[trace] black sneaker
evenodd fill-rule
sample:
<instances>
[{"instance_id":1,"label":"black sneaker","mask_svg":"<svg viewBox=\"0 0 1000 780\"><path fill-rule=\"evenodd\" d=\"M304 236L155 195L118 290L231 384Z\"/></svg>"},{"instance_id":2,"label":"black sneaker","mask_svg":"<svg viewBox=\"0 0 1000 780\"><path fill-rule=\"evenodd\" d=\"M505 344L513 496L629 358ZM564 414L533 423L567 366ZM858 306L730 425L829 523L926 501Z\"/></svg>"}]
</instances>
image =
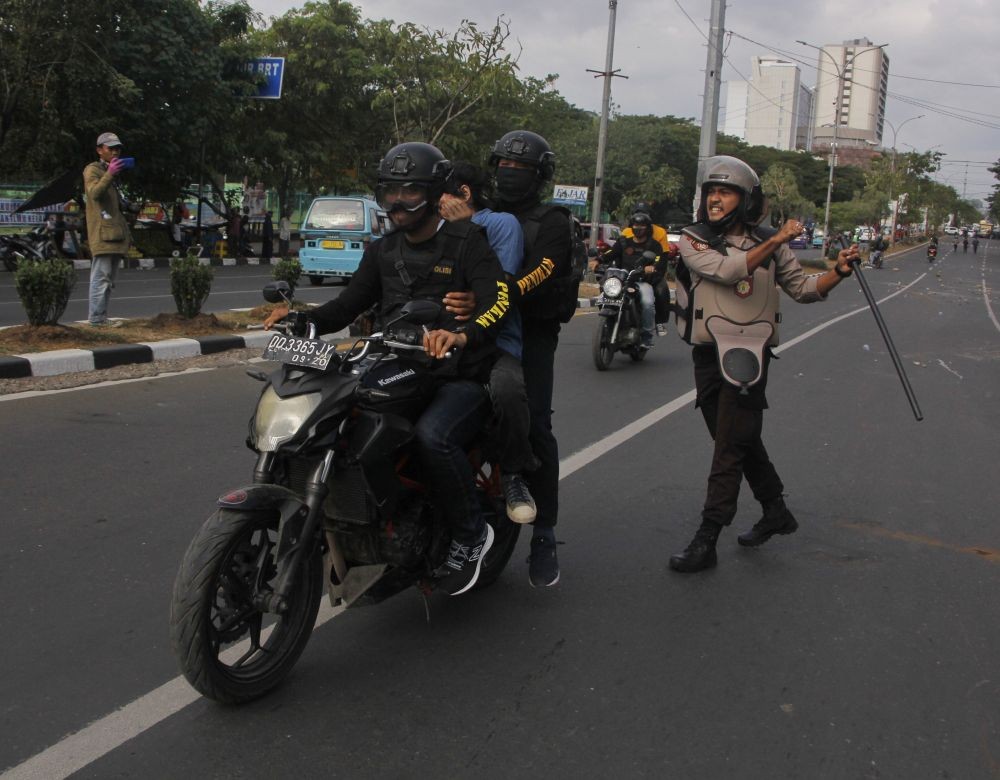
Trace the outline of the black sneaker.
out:
<instances>
[{"instance_id":1,"label":"black sneaker","mask_svg":"<svg viewBox=\"0 0 1000 780\"><path fill-rule=\"evenodd\" d=\"M505 474L500 481L505 499L507 516L513 523L524 524L532 523L536 516L536 505L521 474Z\"/></svg>"},{"instance_id":2,"label":"black sneaker","mask_svg":"<svg viewBox=\"0 0 1000 780\"><path fill-rule=\"evenodd\" d=\"M477 582L480 572L482 562L494 542L494 531L487 522L484 536L475 545L463 545L457 541L452 541L447 559L434 573L436 587L454 596L470 590Z\"/></svg>"},{"instance_id":3,"label":"black sneaker","mask_svg":"<svg viewBox=\"0 0 1000 780\"><path fill-rule=\"evenodd\" d=\"M543 537L534 537L531 542L531 552L528 559L529 569L529 580L532 587L549 587L558 584L560 573L556 549L556 542L553 538Z\"/></svg>"}]
</instances>

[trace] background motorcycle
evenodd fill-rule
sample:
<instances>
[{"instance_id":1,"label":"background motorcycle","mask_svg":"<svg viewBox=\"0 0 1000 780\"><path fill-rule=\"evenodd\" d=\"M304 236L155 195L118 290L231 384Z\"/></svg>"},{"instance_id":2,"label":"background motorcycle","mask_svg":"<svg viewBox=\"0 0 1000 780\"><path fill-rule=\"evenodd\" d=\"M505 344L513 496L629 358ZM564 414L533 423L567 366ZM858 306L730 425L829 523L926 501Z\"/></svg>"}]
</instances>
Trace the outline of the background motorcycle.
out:
<instances>
[{"instance_id":1,"label":"background motorcycle","mask_svg":"<svg viewBox=\"0 0 1000 780\"><path fill-rule=\"evenodd\" d=\"M928 246L927 253L928 262L933 262L937 255L938 249L936 245L932 244Z\"/></svg>"},{"instance_id":2,"label":"background motorcycle","mask_svg":"<svg viewBox=\"0 0 1000 780\"><path fill-rule=\"evenodd\" d=\"M11 272L15 271L21 259L32 259L43 260L58 257L58 253L51 235L44 224L40 224L25 234L10 234L0 235L0 256L6 269Z\"/></svg>"},{"instance_id":3,"label":"background motorcycle","mask_svg":"<svg viewBox=\"0 0 1000 780\"><path fill-rule=\"evenodd\" d=\"M312 632L324 587L335 607L372 604L416 584L428 593L431 573L446 557L451 535L429 496L412 443L413 423L438 385L433 369L441 366L422 351L422 326L435 321L441 308L434 302L412 301L384 331L360 339L348 353L338 354L332 344L315 338L315 328L297 311L285 319L290 332L274 334L263 356L284 362L273 374L247 372L265 384L251 421L247 445L257 453L252 485L228 492L191 542L175 580L170 619L171 645L184 675L201 694L222 702L241 703L261 696L280 683L298 659ZM506 518L499 471L473 451L469 454L485 515L495 531L495 543L483 561L476 589L486 587L498 578L514 549L521 528ZM291 295L286 282L265 287L265 298L274 303Z\"/></svg>"},{"instance_id":4,"label":"background motorcycle","mask_svg":"<svg viewBox=\"0 0 1000 780\"><path fill-rule=\"evenodd\" d=\"M601 295L597 302L598 318L592 341L592 354L595 367L600 371L605 371L611 366L616 350L625 353L635 362L643 360L646 351L641 345L641 302L637 284L643 277L643 267L639 266L631 271L615 267L606 267L601 284ZM642 256L645 261L656 257L650 251Z\"/></svg>"}]
</instances>

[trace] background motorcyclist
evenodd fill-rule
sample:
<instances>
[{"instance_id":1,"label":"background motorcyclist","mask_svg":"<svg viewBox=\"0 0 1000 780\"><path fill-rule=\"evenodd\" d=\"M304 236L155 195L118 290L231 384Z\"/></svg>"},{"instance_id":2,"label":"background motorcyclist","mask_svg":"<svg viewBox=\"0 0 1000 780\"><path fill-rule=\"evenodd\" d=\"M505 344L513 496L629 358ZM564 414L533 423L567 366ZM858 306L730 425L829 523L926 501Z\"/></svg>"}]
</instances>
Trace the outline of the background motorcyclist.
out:
<instances>
[{"instance_id":1,"label":"background motorcyclist","mask_svg":"<svg viewBox=\"0 0 1000 780\"><path fill-rule=\"evenodd\" d=\"M655 297L655 318L657 334L662 336L667 334L668 330L669 315L672 310L670 292L665 271L668 264L675 262L679 254L676 246L670 243L667 230L662 226L652 222L651 206L643 201L638 201L632 209L633 213L642 213L650 216L651 222L650 234L662 249L655 252L663 258L663 273L653 286ZM628 225L622 232L621 237L626 238L634 237L632 226Z\"/></svg>"},{"instance_id":2,"label":"background motorcyclist","mask_svg":"<svg viewBox=\"0 0 1000 780\"><path fill-rule=\"evenodd\" d=\"M440 385L415 426L418 451L436 501L453 535L447 560L435 573L439 588L454 595L468 591L478 579L481 562L493 543L494 533L485 520L474 485L474 477L465 449L490 417L491 405L484 385L496 355L494 340L510 304L503 272L482 228L469 222L441 222L437 207L451 174L451 164L435 146L411 141L391 148L380 163L376 198L398 230L367 246L356 273L339 296L307 314L321 334L342 329L374 304L379 303L379 327L390 320L410 299L442 301L450 290L472 290L476 298L474 316L466 322L459 322L445 307L433 329L424 333L424 349L433 357L444 358L453 346L462 350L458 357L439 363ZM267 328L289 313L286 307L278 307L265 321Z\"/></svg>"},{"instance_id":3,"label":"background motorcyclist","mask_svg":"<svg viewBox=\"0 0 1000 780\"><path fill-rule=\"evenodd\" d=\"M643 279L637 283L642 309L642 347L648 349L652 347L655 323L655 304L654 285L661 281L665 273L666 261L663 254L662 246L652 235L652 220L648 214L640 212L632 215L629 221L628 237L624 231L618 241L600 257L600 261L606 265L613 265L630 271L637 267L643 267ZM652 261L643 255L649 251L655 256Z\"/></svg>"}]
</instances>

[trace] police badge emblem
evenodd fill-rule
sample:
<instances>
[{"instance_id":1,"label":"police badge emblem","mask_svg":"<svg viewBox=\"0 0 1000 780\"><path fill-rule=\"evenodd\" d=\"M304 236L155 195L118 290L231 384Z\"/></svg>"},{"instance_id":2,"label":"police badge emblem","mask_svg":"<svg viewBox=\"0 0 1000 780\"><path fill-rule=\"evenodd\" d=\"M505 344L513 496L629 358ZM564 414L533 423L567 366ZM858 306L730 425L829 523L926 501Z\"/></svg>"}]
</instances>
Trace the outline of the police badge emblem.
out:
<instances>
[{"instance_id":1,"label":"police badge emblem","mask_svg":"<svg viewBox=\"0 0 1000 780\"><path fill-rule=\"evenodd\" d=\"M750 297L753 292L753 278L749 276L740 280L735 286L734 291L737 296L744 299Z\"/></svg>"},{"instance_id":2,"label":"police badge emblem","mask_svg":"<svg viewBox=\"0 0 1000 780\"><path fill-rule=\"evenodd\" d=\"M709 244L702 242L693 240L691 241L693 248L697 251L705 251L709 249Z\"/></svg>"}]
</instances>

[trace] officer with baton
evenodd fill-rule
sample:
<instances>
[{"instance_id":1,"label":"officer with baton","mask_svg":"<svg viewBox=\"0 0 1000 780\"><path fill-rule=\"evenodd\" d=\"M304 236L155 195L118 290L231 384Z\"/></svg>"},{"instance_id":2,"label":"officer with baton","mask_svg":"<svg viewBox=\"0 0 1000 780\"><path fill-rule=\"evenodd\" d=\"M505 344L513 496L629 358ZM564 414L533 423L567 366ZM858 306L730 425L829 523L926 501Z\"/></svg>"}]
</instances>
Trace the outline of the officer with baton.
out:
<instances>
[{"instance_id":1,"label":"officer with baton","mask_svg":"<svg viewBox=\"0 0 1000 780\"><path fill-rule=\"evenodd\" d=\"M738 536L740 546L759 547L776 534L792 534L799 525L783 501L784 486L761 440L766 382L772 347L778 344L779 287L800 304L824 300L834 287L851 275L859 254L856 243L839 251L835 267L823 274L807 275L786 244L802 233L803 224L790 219L776 230L760 226L767 212L758 176L749 165L734 157L718 156L707 160L696 223L683 229L680 244L681 260L678 264L677 321L679 335L692 345L698 406L715 443L701 523L688 547L668 560L670 568L679 572L697 572L717 565L716 539L735 516L741 481L745 477L764 512L752 529Z\"/></svg>"}]
</instances>

